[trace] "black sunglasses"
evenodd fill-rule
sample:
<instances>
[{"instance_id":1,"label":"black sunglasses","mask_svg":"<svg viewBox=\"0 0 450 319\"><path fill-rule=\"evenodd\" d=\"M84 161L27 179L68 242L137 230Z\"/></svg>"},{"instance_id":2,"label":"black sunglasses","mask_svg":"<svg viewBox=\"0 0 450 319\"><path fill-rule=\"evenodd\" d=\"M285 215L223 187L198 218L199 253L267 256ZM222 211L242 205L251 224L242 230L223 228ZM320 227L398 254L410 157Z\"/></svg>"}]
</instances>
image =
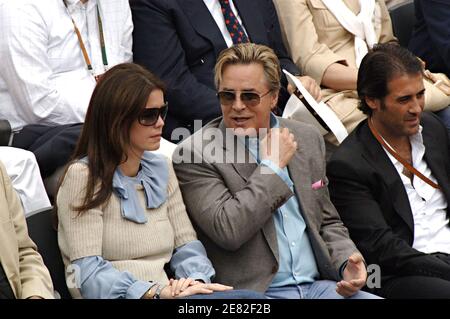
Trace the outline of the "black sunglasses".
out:
<instances>
[{"instance_id":1,"label":"black sunglasses","mask_svg":"<svg viewBox=\"0 0 450 319\"><path fill-rule=\"evenodd\" d=\"M245 91L240 93L240 100L248 107L254 107L260 104L261 98L265 96L271 92L271 90L270 90L264 94L260 95L258 93L254 92ZM232 91L221 91L217 93L217 95L221 104L225 106L231 106L234 102L236 99L236 92Z\"/></svg>"},{"instance_id":2,"label":"black sunglasses","mask_svg":"<svg viewBox=\"0 0 450 319\"><path fill-rule=\"evenodd\" d=\"M141 125L147 126L151 126L157 123L157 122L160 116L163 120L165 120L168 110L168 103L166 102L165 104L158 108L147 108L143 109L138 117L138 120Z\"/></svg>"}]
</instances>

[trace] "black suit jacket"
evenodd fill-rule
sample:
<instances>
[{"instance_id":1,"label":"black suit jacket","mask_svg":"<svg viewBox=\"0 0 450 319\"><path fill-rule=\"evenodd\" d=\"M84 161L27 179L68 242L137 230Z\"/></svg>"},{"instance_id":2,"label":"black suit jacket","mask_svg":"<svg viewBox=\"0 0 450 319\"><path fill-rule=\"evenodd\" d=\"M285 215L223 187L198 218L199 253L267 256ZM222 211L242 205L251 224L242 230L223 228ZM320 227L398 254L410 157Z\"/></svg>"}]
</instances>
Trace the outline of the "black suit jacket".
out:
<instances>
[{"instance_id":1,"label":"black suit jacket","mask_svg":"<svg viewBox=\"0 0 450 319\"><path fill-rule=\"evenodd\" d=\"M416 21L409 45L410 50L426 62L426 66L430 71L439 73L440 71L450 77L450 37L442 32L447 32L450 21L450 2L447 0L414 0Z\"/></svg>"},{"instance_id":2,"label":"black suit jacket","mask_svg":"<svg viewBox=\"0 0 450 319\"><path fill-rule=\"evenodd\" d=\"M333 202L350 232L351 237L369 264L378 264L381 268L382 280L390 276L417 275L438 277L450 280L450 265L441 259L439 254L425 254L412 248L414 236L414 225L411 207L404 186L398 173L385 152L371 133L366 120L359 125L347 138L333 155L327 167L330 194ZM423 113L421 121L424 144L426 148L425 155L425 160L442 189L448 203L450 203L450 189L449 142L446 129L434 115Z\"/></svg>"},{"instance_id":3,"label":"black suit jacket","mask_svg":"<svg viewBox=\"0 0 450 319\"><path fill-rule=\"evenodd\" d=\"M177 127L185 127L194 132L193 120L202 120L204 125L209 121L221 115L220 105L217 98L214 83L214 68L219 52L228 47L215 21L202 0L130 0L134 23L133 42L134 61L146 67L164 80L167 85L166 97L169 103L169 110L164 130L164 137L169 138L173 129ZM267 45L273 49L279 58L282 67L295 74L300 72L288 55L283 43L278 19L272 0L233 0L251 41L255 43ZM279 106L286 102L287 92L284 90L280 99ZM284 87L288 83L283 79Z\"/></svg>"}]
</instances>

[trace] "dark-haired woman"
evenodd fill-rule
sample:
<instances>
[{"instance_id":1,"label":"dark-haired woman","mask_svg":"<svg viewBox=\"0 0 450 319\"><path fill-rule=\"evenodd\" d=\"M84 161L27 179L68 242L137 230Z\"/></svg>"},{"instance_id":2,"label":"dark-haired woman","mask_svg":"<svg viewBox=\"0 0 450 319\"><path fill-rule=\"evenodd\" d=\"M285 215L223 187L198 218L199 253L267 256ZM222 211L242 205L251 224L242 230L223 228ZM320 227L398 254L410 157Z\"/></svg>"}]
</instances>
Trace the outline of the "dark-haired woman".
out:
<instances>
[{"instance_id":1,"label":"dark-haired woman","mask_svg":"<svg viewBox=\"0 0 450 319\"><path fill-rule=\"evenodd\" d=\"M232 291L231 287L210 283L214 270L188 218L171 162L165 157L149 152L158 149L167 108L163 94L163 85L157 78L140 66L133 64L121 64L106 72L93 93L87 113L83 130L71 163L68 167L57 195L59 225L58 232L59 244L69 275L70 290L74 297L95 298L162 298L185 297L202 294L226 298L260 298L257 293L245 291ZM169 279L163 267L168 263L175 278Z\"/></svg>"}]
</instances>

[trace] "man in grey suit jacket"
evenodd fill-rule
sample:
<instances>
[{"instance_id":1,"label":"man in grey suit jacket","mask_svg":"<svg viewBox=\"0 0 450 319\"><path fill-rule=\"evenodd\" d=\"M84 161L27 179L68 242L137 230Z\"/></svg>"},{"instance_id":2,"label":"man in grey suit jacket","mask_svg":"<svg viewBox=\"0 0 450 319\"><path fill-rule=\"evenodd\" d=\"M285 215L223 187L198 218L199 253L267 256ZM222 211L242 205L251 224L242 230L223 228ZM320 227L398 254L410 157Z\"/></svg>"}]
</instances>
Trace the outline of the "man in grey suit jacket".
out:
<instances>
[{"instance_id":1,"label":"man in grey suit jacket","mask_svg":"<svg viewBox=\"0 0 450 319\"><path fill-rule=\"evenodd\" d=\"M176 150L173 159L187 209L217 273L215 280L240 288L252 289L263 292L270 298L372 298L372 295L358 291L365 285L366 271L364 261L349 236L329 198L326 186L323 139L317 130L310 126L275 117L270 111L276 106L280 84L280 69L277 57L269 47L252 44L241 44L222 51L215 68L215 80L223 115L183 142Z\"/></svg>"}]
</instances>

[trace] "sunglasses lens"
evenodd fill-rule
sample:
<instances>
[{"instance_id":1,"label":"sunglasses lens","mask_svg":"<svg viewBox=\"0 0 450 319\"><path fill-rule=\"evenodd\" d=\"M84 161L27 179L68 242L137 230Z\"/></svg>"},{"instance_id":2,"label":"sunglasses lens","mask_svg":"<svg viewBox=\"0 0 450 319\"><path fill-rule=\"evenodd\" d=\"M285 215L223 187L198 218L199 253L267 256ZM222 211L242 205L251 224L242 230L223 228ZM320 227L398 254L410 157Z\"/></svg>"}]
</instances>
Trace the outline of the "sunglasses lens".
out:
<instances>
[{"instance_id":1,"label":"sunglasses lens","mask_svg":"<svg viewBox=\"0 0 450 319\"><path fill-rule=\"evenodd\" d=\"M241 95L241 99L244 104L248 106L255 106L259 104L260 102L260 98L258 94L253 92L242 92Z\"/></svg>"},{"instance_id":2,"label":"sunglasses lens","mask_svg":"<svg viewBox=\"0 0 450 319\"><path fill-rule=\"evenodd\" d=\"M143 111L139 118L139 122L143 125L148 126L150 126L156 123L158 118L159 112L160 111L156 108L150 108L152 109L147 109L143 110Z\"/></svg>"},{"instance_id":3,"label":"sunglasses lens","mask_svg":"<svg viewBox=\"0 0 450 319\"><path fill-rule=\"evenodd\" d=\"M164 121L168 112L168 106L167 101L164 105L158 108L148 108L144 109L138 119L140 124L144 125L145 126L151 126L157 123L158 120L160 116Z\"/></svg>"},{"instance_id":4,"label":"sunglasses lens","mask_svg":"<svg viewBox=\"0 0 450 319\"><path fill-rule=\"evenodd\" d=\"M233 92L222 91L218 93L218 96L221 104L224 105L232 105L235 99L235 93Z\"/></svg>"}]
</instances>

